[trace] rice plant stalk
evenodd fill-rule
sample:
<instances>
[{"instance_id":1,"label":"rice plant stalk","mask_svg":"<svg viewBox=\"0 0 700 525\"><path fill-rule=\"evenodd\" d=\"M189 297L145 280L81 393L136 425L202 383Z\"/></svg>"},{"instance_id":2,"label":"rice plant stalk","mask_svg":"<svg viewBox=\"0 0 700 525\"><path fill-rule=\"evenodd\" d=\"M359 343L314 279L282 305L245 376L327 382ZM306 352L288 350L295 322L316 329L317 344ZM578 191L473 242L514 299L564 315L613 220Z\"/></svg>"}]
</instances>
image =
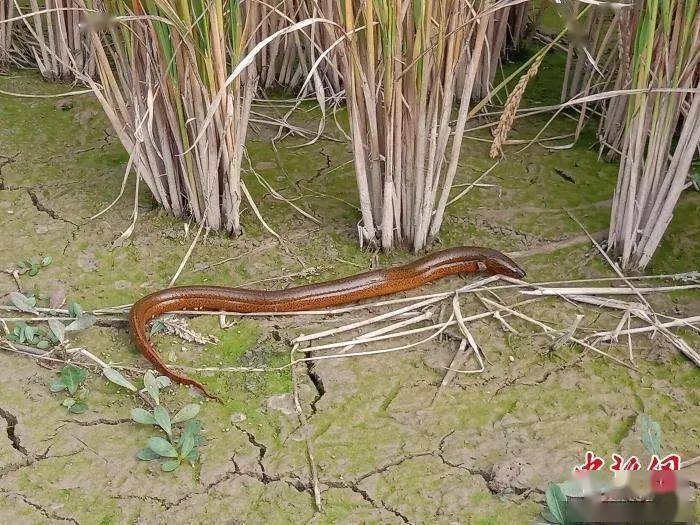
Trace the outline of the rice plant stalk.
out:
<instances>
[{"instance_id":1,"label":"rice plant stalk","mask_svg":"<svg viewBox=\"0 0 700 525\"><path fill-rule=\"evenodd\" d=\"M302 30L283 35L260 52L257 59L261 90L280 89L287 91L297 91L302 88L296 95L300 98L315 95L339 100L343 93L343 83L337 60L337 52L330 51L323 60L317 63L319 56L333 45L338 36L336 31L329 27L312 25ZM290 24L303 20L318 17L323 13L332 13L332 0L278 0L269 4L270 8L262 18L257 28L255 37L258 41ZM311 76L312 82L304 82Z\"/></svg>"},{"instance_id":2,"label":"rice plant stalk","mask_svg":"<svg viewBox=\"0 0 700 525\"><path fill-rule=\"evenodd\" d=\"M639 22L636 29L631 67L631 88L665 87L675 90L669 93L640 92L630 96L628 100L619 176L614 198L609 239L609 245L620 258L623 269L635 271L642 270L650 261L673 215L673 211L683 189L694 157L700 145L700 93L700 18L698 14L698 0L652 0L640 4Z\"/></svg>"},{"instance_id":3,"label":"rice plant stalk","mask_svg":"<svg viewBox=\"0 0 700 525\"><path fill-rule=\"evenodd\" d=\"M0 0L0 71L1 71L9 67L11 60L11 55L13 31L13 22L9 21L9 20L14 18L14 5L13 0Z\"/></svg>"},{"instance_id":4,"label":"rice plant stalk","mask_svg":"<svg viewBox=\"0 0 700 525\"><path fill-rule=\"evenodd\" d=\"M100 85L93 83L96 94L121 141L129 153L138 177L144 181L160 205L176 216L191 216L213 229L223 229L237 235L241 231L239 215L242 196L241 165L251 103L256 87L255 69L245 71L229 84L228 76L248 50L250 36L259 19L260 4L235 0L195 0L190 2L165 0L109 0L105 2L106 12L116 20L105 32L91 31L91 46L96 58Z\"/></svg>"},{"instance_id":5,"label":"rice plant stalk","mask_svg":"<svg viewBox=\"0 0 700 525\"><path fill-rule=\"evenodd\" d=\"M399 244L417 251L427 246L438 235L455 175L471 100L488 46L487 38L495 16L502 10L520 2L482 0L469 5L453 0L402 0L376 1L338 0L334 16L345 25L347 37L346 51L341 63L345 85L362 218L361 241L378 245L386 250ZM459 100L455 125L451 126L455 100Z\"/></svg>"},{"instance_id":6,"label":"rice plant stalk","mask_svg":"<svg viewBox=\"0 0 700 525\"><path fill-rule=\"evenodd\" d=\"M84 76L93 76L95 72L95 61L87 45L87 35L82 29L86 20L87 9L84 0L46 0L42 2L30 0L27 6L21 6L18 0L12 0L16 13L21 15L27 37L23 38L25 46L43 77L48 80L72 81Z\"/></svg>"}]
</instances>

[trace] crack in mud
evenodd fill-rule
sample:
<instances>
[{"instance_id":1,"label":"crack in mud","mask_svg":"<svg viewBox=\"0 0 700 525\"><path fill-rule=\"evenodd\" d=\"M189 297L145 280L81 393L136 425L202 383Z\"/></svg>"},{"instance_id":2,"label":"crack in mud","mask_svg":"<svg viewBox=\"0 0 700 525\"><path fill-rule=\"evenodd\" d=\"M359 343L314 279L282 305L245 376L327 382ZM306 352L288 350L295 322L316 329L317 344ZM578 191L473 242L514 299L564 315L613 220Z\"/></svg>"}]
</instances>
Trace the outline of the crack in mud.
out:
<instances>
[{"instance_id":1,"label":"crack in mud","mask_svg":"<svg viewBox=\"0 0 700 525\"><path fill-rule=\"evenodd\" d=\"M234 425L238 430L246 435L248 440L254 447L258 449L258 457L257 462L261 472L261 481L264 483L271 479L266 472L266 470L263 462L265 455L267 452L267 447L262 443L258 441L254 434L238 425ZM236 471L239 471L238 466L232 458L231 460L234 464Z\"/></svg>"},{"instance_id":2,"label":"crack in mud","mask_svg":"<svg viewBox=\"0 0 700 525\"><path fill-rule=\"evenodd\" d=\"M53 209L43 204L39 199L37 194L33 188L24 188L30 198L31 202L38 211L46 214L53 219L72 225L74 228L69 239L63 249L63 254L65 254L69 246L75 239L80 229L80 225L70 220L65 218Z\"/></svg>"},{"instance_id":3,"label":"crack in mud","mask_svg":"<svg viewBox=\"0 0 700 525\"><path fill-rule=\"evenodd\" d=\"M518 239L525 247L530 247L534 245L561 241L562 237L554 238L540 236L533 233L520 230L512 226L490 221L482 216L477 216L472 219L466 219L455 217L454 219L459 222L464 222L475 225L480 230L487 230L494 234Z\"/></svg>"},{"instance_id":4,"label":"crack in mud","mask_svg":"<svg viewBox=\"0 0 700 525\"><path fill-rule=\"evenodd\" d=\"M67 423L74 424L80 426L90 426L105 425L114 426L131 422L132 420L128 418L123 418L112 420L104 418L99 418L97 419L84 421L72 419L67 419L59 420L63 423Z\"/></svg>"},{"instance_id":5,"label":"crack in mud","mask_svg":"<svg viewBox=\"0 0 700 525\"><path fill-rule=\"evenodd\" d=\"M53 455L48 455L52 445L51 443L42 454L39 455L27 454L22 462L7 465L0 469L0 478L1 478L8 474L15 472L44 460L70 457L81 453L83 449L76 450L67 454Z\"/></svg>"},{"instance_id":6,"label":"crack in mud","mask_svg":"<svg viewBox=\"0 0 700 525\"><path fill-rule=\"evenodd\" d=\"M312 415L317 413L317 404L325 394L326 392L325 386L320 375L316 370L316 364L312 361L306 361L307 374L316 391L315 399L310 404ZM307 358L311 357L311 352L305 352L305 357Z\"/></svg>"},{"instance_id":7,"label":"crack in mud","mask_svg":"<svg viewBox=\"0 0 700 525\"><path fill-rule=\"evenodd\" d=\"M236 462L234 457L230 459L235 469L228 474L234 474L254 479L265 485L278 482L285 483L295 489L297 492L307 494L313 497L312 487L311 483L307 483L297 477L289 478L281 476L271 476L264 472L260 474L252 471L243 471Z\"/></svg>"},{"instance_id":8,"label":"crack in mud","mask_svg":"<svg viewBox=\"0 0 700 525\"><path fill-rule=\"evenodd\" d=\"M309 178L298 182L302 182L305 184L309 184L313 182L325 174L332 166L332 159L330 155L326 153L322 147L318 154L323 156L325 160L325 164L318 168L313 176ZM299 183L296 185L299 186Z\"/></svg>"},{"instance_id":9,"label":"crack in mud","mask_svg":"<svg viewBox=\"0 0 700 525\"><path fill-rule=\"evenodd\" d=\"M408 454L402 457L397 460L376 468L360 476L356 479L355 483L359 483L364 480L372 476L383 473L394 467L398 466L405 462L413 459L423 457L432 456L435 454L432 452L419 452L421 453Z\"/></svg>"},{"instance_id":10,"label":"crack in mud","mask_svg":"<svg viewBox=\"0 0 700 525\"><path fill-rule=\"evenodd\" d=\"M13 189L7 185L2 177L2 168L7 165L11 163L15 162L15 158L20 154L18 153L13 156L0 155L0 190L9 190Z\"/></svg>"},{"instance_id":11,"label":"crack in mud","mask_svg":"<svg viewBox=\"0 0 700 525\"><path fill-rule=\"evenodd\" d=\"M554 375L571 367L579 365L583 360L585 354L581 353L577 358L572 361L568 361L547 370L538 378L535 379L531 382L519 382L528 376L528 372L524 373L521 375L508 379L497 386L491 397L495 397L497 395L503 390L516 384L524 386L536 386L542 384L548 380L550 376Z\"/></svg>"},{"instance_id":12,"label":"crack in mud","mask_svg":"<svg viewBox=\"0 0 700 525\"><path fill-rule=\"evenodd\" d=\"M395 509L387 505L384 501L379 498L375 499L365 490L359 487L356 483L352 483L343 481L322 481L323 484L333 488L347 489L352 491L359 495L373 507L379 510L383 509L401 519L403 523L411 523L407 516Z\"/></svg>"},{"instance_id":13,"label":"crack in mud","mask_svg":"<svg viewBox=\"0 0 700 525\"><path fill-rule=\"evenodd\" d=\"M507 493L526 497L531 493L545 494L543 491L535 487L518 487L511 485L505 486L505 489L499 489L494 483L495 474L492 466L487 469L468 468L463 464L452 463L444 457L444 448L447 438L454 433L454 430L444 436L441 440L437 451L431 454L439 459L443 464L450 467L464 470L473 476L481 477L490 493L495 496L501 496Z\"/></svg>"},{"instance_id":14,"label":"crack in mud","mask_svg":"<svg viewBox=\"0 0 700 525\"><path fill-rule=\"evenodd\" d=\"M114 494L110 495L110 499L134 499L142 501L152 501L156 503L165 509L169 509L172 504L163 498L160 498L156 496L144 495L120 494Z\"/></svg>"},{"instance_id":15,"label":"crack in mud","mask_svg":"<svg viewBox=\"0 0 700 525\"><path fill-rule=\"evenodd\" d=\"M81 525L75 518L60 515L53 511L31 500L25 495L21 493L8 491L4 489L0 489L0 494L4 494L16 497L22 500L26 504L39 511L44 517L48 519L61 521L75 524L76 525Z\"/></svg>"},{"instance_id":16,"label":"crack in mud","mask_svg":"<svg viewBox=\"0 0 700 525\"><path fill-rule=\"evenodd\" d=\"M237 476L246 477L258 481L264 485L268 485L274 483L285 483L299 492L313 497L312 486L310 483L306 483L300 479L295 477L290 479L282 476L270 476L264 472L260 473L242 470L235 460L235 456L230 459L234 467L234 469L225 473L219 478L206 485L201 491L186 494L172 502L153 496L143 496L125 495L113 496L119 498L151 499L162 505L166 510L170 510L179 506L184 503L192 497L197 495L208 494L210 490L225 482L230 480Z\"/></svg>"},{"instance_id":17,"label":"crack in mud","mask_svg":"<svg viewBox=\"0 0 700 525\"><path fill-rule=\"evenodd\" d=\"M25 456L29 456L27 449L22 445L19 437L16 432L16 427L18 423L18 417L7 410L0 407L0 416L5 420L7 425L6 430L7 436L12 445L13 448Z\"/></svg>"},{"instance_id":18,"label":"crack in mud","mask_svg":"<svg viewBox=\"0 0 700 525\"><path fill-rule=\"evenodd\" d=\"M49 215L52 219L61 221L74 226L77 228L80 226L74 222L61 216L59 213L43 204L39 199L37 194L34 189L30 188L25 188L25 189L31 200L34 206L38 211Z\"/></svg>"}]
</instances>

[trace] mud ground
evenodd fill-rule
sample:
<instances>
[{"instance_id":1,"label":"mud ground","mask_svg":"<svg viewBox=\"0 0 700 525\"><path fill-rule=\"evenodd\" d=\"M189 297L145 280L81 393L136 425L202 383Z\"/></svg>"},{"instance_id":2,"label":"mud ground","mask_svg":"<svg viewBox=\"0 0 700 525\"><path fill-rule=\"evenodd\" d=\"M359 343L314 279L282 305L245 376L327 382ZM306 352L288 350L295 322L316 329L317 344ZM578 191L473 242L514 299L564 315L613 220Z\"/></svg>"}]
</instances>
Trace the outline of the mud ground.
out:
<instances>
[{"instance_id":1,"label":"mud ground","mask_svg":"<svg viewBox=\"0 0 700 525\"><path fill-rule=\"evenodd\" d=\"M381 356L318 362L302 373L300 391L318 467L323 510L315 509L305 439L292 406L290 372L197 374L224 401L212 403L182 386L164 392L164 403L173 409L199 401L206 440L199 464L167 473L134 457L153 431L130 421L129 411L143 401L91 372L88 412L70 416L49 388L59 367L0 351L0 514L3 522L95 524L146 523L530 523L538 518L548 482L556 482L591 449L601 455L641 453L640 414L646 413L662 426L664 450L689 458L700 456L700 373L663 339L633 338L638 373L569 345L552 352L549 340L519 320L508 320L519 334L508 333L495 321L478 321L471 326L488 359L484 373L459 376L432 402L457 346L450 336L409 352ZM144 191L139 197L139 219L127 242L114 242L130 224L134 198L133 178L119 204L96 220L88 220L117 196L127 158L92 97L18 98L0 95L0 269L12 268L21 257L52 255L53 263L34 277L22 276L22 289L48 293L61 288L88 309L126 304L167 285L191 243L194 226L186 237L182 222L164 215ZM342 141L320 140L313 146L292 149L306 139L288 138L275 153L269 142L275 131L262 126L252 132L248 147L254 168L281 193L321 221L315 225L269 195L249 172L246 179L269 225L290 241L284 250L259 224L248 208L244 213L245 235L236 239L212 233L198 243L178 283L250 284L270 289L357 273L375 264L388 265L411 259L407 253L373 255L356 247L358 214L349 146ZM537 144L520 153L523 144L508 146L506 159L474 190L450 208L440 241L443 246L477 244L517 253L532 282L613 275L563 208L571 209L592 233L606 228L617 167L598 160L591 130L575 148L552 150ZM339 319L245 319L222 331L214 318L193 319L190 327L219 338L219 343L204 346L158 335L158 347L171 363L193 366L277 366L289 360L289 340L301 333L352 321L351 314ZM700 193L685 193L668 236L648 272L658 274L697 270L700 257ZM78 331L70 340L110 362L145 370L148 363L135 352L124 323ZM552 299L533 305L524 311L556 328L567 328L577 313L583 313L582 332L615 326L618 316ZM458 184L470 183L488 167L486 132L465 143ZM0 78L0 90L54 95L70 88L42 83L31 73L14 73ZM700 293L686 292L653 297L657 310L676 316L700 314ZM513 138L528 138L544 121L518 122ZM0 297L17 288L11 275L0 272ZM564 118L548 131L548 137L570 132L573 124ZM454 277L419 292L453 289L462 282ZM604 348L624 360L627 342ZM484 310L479 302L471 298L463 304L464 312ZM700 340L689 331L678 331L696 349ZM502 292L503 301L518 301L516 292ZM531 95L543 101L548 96L545 87ZM687 470L697 489L700 472ZM141 373L127 373L138 384Z\"/></svg>"}]
</instances>

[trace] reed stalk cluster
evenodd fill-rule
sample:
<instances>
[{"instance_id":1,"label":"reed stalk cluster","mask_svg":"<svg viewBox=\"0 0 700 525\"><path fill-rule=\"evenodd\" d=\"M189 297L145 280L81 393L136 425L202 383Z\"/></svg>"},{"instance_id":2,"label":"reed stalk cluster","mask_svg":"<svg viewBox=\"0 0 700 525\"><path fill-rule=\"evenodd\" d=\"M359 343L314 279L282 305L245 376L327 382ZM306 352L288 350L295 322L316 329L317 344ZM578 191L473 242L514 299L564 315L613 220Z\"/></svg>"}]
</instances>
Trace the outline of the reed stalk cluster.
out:
<instances>
[{"instance_id":1,"label":"reed stalk cluster","mask_svg":"<svg viewBox=\"0 0 700 525\"><path fill-rule=\"evenodd\" d=\"M257 88L257 77L254 63L234 78L229 78L251 44L249 38L260 19L260 8L258 3L219 0L182 2L125 0L106 0L106 13L117 20L107 31L92 31L91 36L101 86L95 92L120 139L131 156L130 163L163 208L177 216L191 216L213 229L223 229L237 235L241 231L239 214L244 188L240 175L251 102Z\"/></svg>"},{"instance_id":2,"label":"reed stalk cluster","mask_svg":"<svg viewBox=\"0 0 700 525\"><path fill-rule=\"evenodd\" d=\"M497 25L496 17L506 21L506 11L514 2L483 0L469 4L453 0L361 1L345 0L336 16L342 15L347 36L347 48L342 63L362 217L361 232L363 241L389 249L399 245L418 251L428 246L439 232L451 187L457 172L460 151L472 97L477 83L485 81L484 63L492 63L488 39Z\"/></svg>"},{"instance_id":3,"label":"reed stalk cluster","mask_svg":"<svg viewBox=\"0 0 700 525\"><path fill-rule=\"evenodd\" d=\"M42 2L34 0L21 4L15 0L0 0L0 20L2 20L2 2L7 2L5 9L14 12L15 18L21 16L21 20L0 25L0 35L6 30L8 39L12 37L13 47L22 49L14 63L31 63L32 67L37 67L42 76L47 80L66 81L74 81L84 76L93 76L95 72L95 61L88 43L87 36L83 28L88 16L89 10L84 0L46 0ZM89 3L97 9L102 9L98 0ZM4 44L0 43L0 56L3 52Z\"/></svg>"},{"instance_id":4,"label":"reed stalk cluster","mask_svg":"<svg viewBox=\"0 0 700 525\"><path fill-rule=\"evenodd\" d=\"M651 0L640 4L639 22L633 49L630 84L632 89L642 89L629 97L623 135L619 176L613 204L609 241L610 246L620 258L623 268L630 270L642 270L648 264L673 216L673 211L684 188L694 158L700 146L700 20L698 14L698 0ZM655 93L648 89L659 89Z\"/></svg>"},{"instance_id":5,"label":"reed stalk cluster","mask_svg":"<svg viewBox=\"0 0 700 525\"><path fill-rule=\"evenodd\" d=\"M662 239L682 191L687 187L691 165L700 145L700 21L698 0L650 0L612 9L599 8L591 10L582 26L581 38L572 38L568 53L567 73L562 94L563 100L593 93L610 93L609 97L600 105L599 139L602 154L620 161L619 176L614 198L608 243L610 248L619 258L623 269L638 272L646 267Z\"/></svg>"}]
</instances>

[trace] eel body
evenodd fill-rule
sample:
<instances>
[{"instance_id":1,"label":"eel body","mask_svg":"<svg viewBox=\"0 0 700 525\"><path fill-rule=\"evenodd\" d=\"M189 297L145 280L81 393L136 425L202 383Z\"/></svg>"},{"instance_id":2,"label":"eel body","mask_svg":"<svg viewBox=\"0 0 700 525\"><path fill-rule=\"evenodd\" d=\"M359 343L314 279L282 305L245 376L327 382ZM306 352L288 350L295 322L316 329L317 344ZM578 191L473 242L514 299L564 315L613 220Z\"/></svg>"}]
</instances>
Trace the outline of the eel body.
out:
<instances>
[{"instance_id":1,"label":"eel body","mask_svg":"<svg viewBox=\"0 0 700 525\"><path fill-rule=\"evenodd\" d=\"M238 313L267 312L290 312L320 309L410 290L449 275L481 272L521 278L526 274L515 262L496 250L478 247L458 247L437 252L403 266L371 271L340 279L282 290L270 291L210 286L191 286L167 288L146 296L134 304L130 313L130 327L135 345L159 372L176 382L197 387L210 398L217 398L209 394L201 383L168 368L148 338L147 324L151 319L169 312L202 310Z\"/></svg>"}]
</instances>

